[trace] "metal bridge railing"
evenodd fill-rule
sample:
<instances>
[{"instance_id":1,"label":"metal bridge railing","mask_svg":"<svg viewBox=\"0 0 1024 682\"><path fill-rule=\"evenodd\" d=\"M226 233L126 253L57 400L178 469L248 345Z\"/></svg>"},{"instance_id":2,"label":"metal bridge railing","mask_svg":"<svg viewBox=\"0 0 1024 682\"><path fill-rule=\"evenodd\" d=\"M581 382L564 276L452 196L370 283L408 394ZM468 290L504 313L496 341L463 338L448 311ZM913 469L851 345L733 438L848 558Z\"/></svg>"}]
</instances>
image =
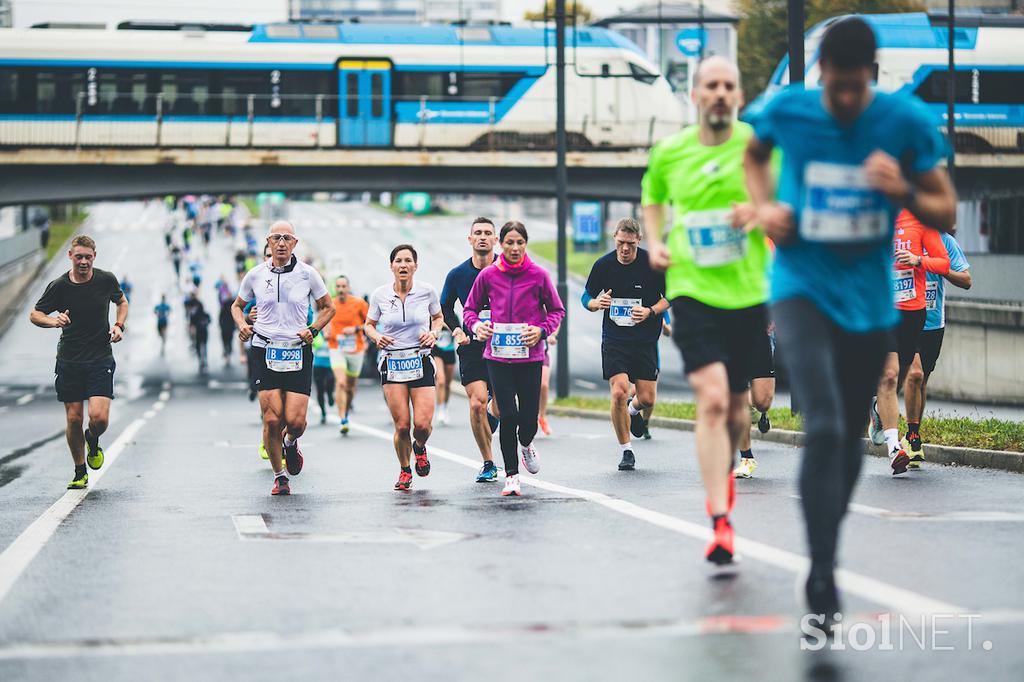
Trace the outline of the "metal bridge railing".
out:
<instances>
[{"instance_id":1,"label":"metal bridge railing","mask_svg":"<svg viewBox=\"0 0 1024 682\"><path fill-rule=\"evenodd\" d=\"M381 146L398 148L504 150L554 150L555 141L554 99L525 99L506 112L499 97L372 97L321 95L209 95L185 97L176 93L108 93L97 96L80 92L71 102L57 103L47 113L6 116L0 119L0 147L149 148L327 148L357 146ZM629 114L610 101L598 107L589 102L566 122L570 150L650 148L655 141L679 129L679 120L646 112Z\"/></svg>"}]
</instances>

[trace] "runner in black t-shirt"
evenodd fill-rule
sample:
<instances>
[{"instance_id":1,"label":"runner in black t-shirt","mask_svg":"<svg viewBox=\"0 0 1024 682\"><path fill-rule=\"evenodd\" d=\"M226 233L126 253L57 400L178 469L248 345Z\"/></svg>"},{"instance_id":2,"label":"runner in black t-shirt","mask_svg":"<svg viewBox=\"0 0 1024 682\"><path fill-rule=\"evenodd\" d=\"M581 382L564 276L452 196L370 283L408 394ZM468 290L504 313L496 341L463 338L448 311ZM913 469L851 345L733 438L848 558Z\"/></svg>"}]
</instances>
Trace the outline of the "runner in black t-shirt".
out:
<instances>
[{"instance_id":1,"label":"runner in black t-shirt","mask_svg":"<svg viewBox=\"0 0 1024 682\"><path fill-rule=\"evenodd\" d=\"M633 470L636 462L629 435L642 438L646 430L646 421L641 413L655 404L659 362L657 345L662 329L662 315L670 305L665 298L665 275L651 268L648 253L638 247L642 234L639 223L630 217L618 221L614 235L615 250L597 260L593 266L585 287L581 302L591 312L603 311L602 348L603 377L610 382L612 403L612 422L622 453L619 470ZM630 401L630 383L636 384L636 397Z\"/></svg>"},{"instance_id":2,"label":"runner in black t-shirt","mask_svg":"<svg viewBox=\"0 0 1024 682\"><path fill-rule=\"evenodd\" d=\"M98 441L108 424L115 366L111 344L121 341L128 312L128 302L113 274L93 267L96 254L95 241L81 234L73 239L68 255L72 263L71 270L49 283L30 315L30 322L42 328L60 328L62 333L58 344L55 371L55 384L58 400L65 404L67 424L66 436L75 466L75 477L68 485L68 489L84 489L89 484L86 463L93 469L99 469L105 459ZM114 327L109 326L109 303L117 304ZM89 403L89 426L83 433L85 400Z\"/></svg>"}]
</instances>

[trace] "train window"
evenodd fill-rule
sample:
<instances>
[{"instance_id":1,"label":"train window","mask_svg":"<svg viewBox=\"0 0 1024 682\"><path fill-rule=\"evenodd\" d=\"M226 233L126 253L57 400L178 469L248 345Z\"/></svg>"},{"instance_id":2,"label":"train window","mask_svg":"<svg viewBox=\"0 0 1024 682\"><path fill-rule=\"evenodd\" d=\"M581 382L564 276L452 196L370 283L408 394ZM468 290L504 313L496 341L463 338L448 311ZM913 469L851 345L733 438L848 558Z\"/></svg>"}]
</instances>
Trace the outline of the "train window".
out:
<instances>
[{"instance_id":1,"label":"train window","mask_svg":"<svg viewBox=\"0 0 1024 682\"><path fill-rule=\"evenodd\" d=\"M55 74L51 72L37 72L36 77L36 105L35 112L41 114L50 114L55 113L56 87Z\"/></svg>"},{"instance_id":2,"label":"train window","mask_svg":"<svg viewBox=\"0 0 1024 682\"><path fill-rule=\"evenodd\" d=\"M269 111L269 103L266 72L247 71L226 71L221 73L222 112L226 116L248 116L249 110L248 97L253 94L253 115L258 116L265 116Z\"/></svg>"},{"instance_id":3,"label":"train window","mask_svg":"<svg viewBox=\"0 0 1024 682\"><path fill-rule=\"evenodd\" d=\"M658 76L648 71L644 68L634 63L630 62L628 64L631 75L636 80L646 84L653 84L658 78Z\"/></svg>"},{"instance_id":4,"label":"train window","mask_svg":"<svg viewBox=\"0 0 1024 682\"><path fill-rule=\"evenodd\" d=\"M986 104L1024 104L1024 71L979 70L979 103Z\"/></svg>"},{"instance_id":5,"label":"train window","mask_svg":"<svg viewBox=\"0 0 1024 682\"><path fill-rule=\"evenodd\" d=\"M338 29L336 25L316 24L304 25L302 29L304 35L309 38L322 39L338 39Z\"/></svg>"},{"instance_id":6,"label":"train window","mask_svg":"<svg viewBox=\"0 0 1024 682\"><path fill-rule=\"evenodd\" d=\"M117 113L123 113L115 109L118 96L118 90L117 75L114 73L100 73L98 80L98 86L97 90L98 94L96 104L92 109L91 113L106 115Z\"/></svg>"},{"instance_id":7,"label":"train window","mask_svg":"<svg viewBox=\"0 0 1024 682\"><path fill-rule=\"evenodd\" d=\"M334 72L319 71L284 71L281 75L280 91L282 98L281 114L287 116L315 117L316 113L316 96L321 95L328 95L333 93L330 84ZM329 106L325 103L321 111L325 115Z\"/></svg>"},{"instance_id":8,"label":"train window","mask_svg":"<svg viewBox=\"0 0 1024 682\"><path fill-rule=\"evenodd\" d=\"M18 91L19 75L17 71L13 69L0 69L0 113L14 113L18 111Z\"/></svg>"},{"instance_id":9,"label":"train window","mask_svg":"<svg viewBox=\"0 0 1024 682\"><path fill-rule=\"evenodd\" d=\"M395 71L395 92L403 100L414 100L423 97L430 99L474 99L503 98L525 75L517 72L407 72Z\"/></svg>"},{"instance_id":10,"label":"train window","mask_svg":"<svg viewBox=\"0 0 1024 682\"><path fill-rule=\"evenodd\" d=\"M915 89L915 94L924 101L930 103L943 103L947 101L947 75L945 71L934 71ZM972 76L970 72L958 70L955 74L955 101L959 103L972 103Z\"/></svg>"},{"instance_id":11,"label":"train window","mask_svg":"<svg viewBox=\"0 0 1024 682\"><path fill-rule=\"evenodd\" d=\"M359 78L357 73L348 73L346 76L346 86L345 90L346 98L346 117L353 118L359 116L359 89L358 85Z\"/></svg>"},{"instance_id":12,"label":"train window","mask_svg":"<svg viewBox=\"0 0 1024 682\"><path fill-rule=\"evenodd\" d=\"M380 118L383 114L383 77L381 73L371 73L370 78L371 112L371 118Z\"/></svg>"},{"instance_id":13,"label":"train window","mask_svg":"<svg viewBox=\"0 0 1024 682\"><path fill-rule=\"evenodd\" d=\"M441 99L445 97L446 74L435 72L399 72L394 73L396 84L396 94L402 99L417 99L424 96L430 99Z\"/></svg>"}]
</instances>

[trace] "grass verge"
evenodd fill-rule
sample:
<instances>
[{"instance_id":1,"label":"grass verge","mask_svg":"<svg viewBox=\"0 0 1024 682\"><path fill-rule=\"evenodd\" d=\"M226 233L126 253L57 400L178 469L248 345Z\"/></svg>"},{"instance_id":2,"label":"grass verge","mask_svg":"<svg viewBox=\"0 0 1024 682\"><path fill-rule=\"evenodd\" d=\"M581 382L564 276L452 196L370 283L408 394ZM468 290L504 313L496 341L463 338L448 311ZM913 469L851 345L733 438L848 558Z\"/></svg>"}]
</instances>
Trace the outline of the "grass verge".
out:
<instances>
[{"instance_id":1,"label":"grass verge","mask_svg":"<svg viewBox=\"0 0 1024 682\"><path fill-rule=\"evenodd\" d=\"M569 271L586 279L589 275L594 262L608 252L604 250L592 252L576 252L569 241L568 246L567 263ZM557 243L553 241L542 241L529 244L529 251L542 258L552 263L557 263Z\"/></svg>"},{"instance_id":2,"label":"grass verge","mask_svg":"<svg viewBox=\"0 0 1024 682\"><path fill-rule=\"evenodd\" d=\"M49 239L46 249L46 257L47 261L51 260L59 251L62 251L68 239L79 228L86 218L85 212L80 211L76 211L66 220L51 221Z\"/></svg>"},{"instance_id":3,"label":"grass verge","mask_svg":"<svg viewBox=\"0 0 1024 682\"><path fill-rule=\"evenodd\" d=\"M979 420L962 417L930 417L923 420L921 430L925 443L930 444L991 450L1024 452L1024 422L1007 421L991 418ZM654 416L694 420L696 413L696 404L684 402L659 402L654 409ZM586 397L571 397L554 401L555 405L580 409L587 409L608 412L610 408L609 399ZM769 415L773 428L798 431L803 429L800 417L790 414L789 408L771 408ZM901 434L905 433L906 423L901 419Z\"/></svg>"}]
</instances>

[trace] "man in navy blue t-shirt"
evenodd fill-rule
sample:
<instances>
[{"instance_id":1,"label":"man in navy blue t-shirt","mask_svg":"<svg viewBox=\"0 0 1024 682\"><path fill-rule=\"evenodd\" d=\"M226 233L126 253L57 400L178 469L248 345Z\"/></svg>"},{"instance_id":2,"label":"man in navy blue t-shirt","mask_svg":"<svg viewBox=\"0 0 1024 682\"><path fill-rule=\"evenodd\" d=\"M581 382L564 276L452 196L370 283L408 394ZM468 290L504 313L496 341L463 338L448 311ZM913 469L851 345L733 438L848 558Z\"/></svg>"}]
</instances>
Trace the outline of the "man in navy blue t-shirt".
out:
<instances>
[{"instance_id":1,"label":"man in navy blue t-shirt","mask_svg":"<svg viewBox=\"0 0 1024 682\"><path fill-rule=\"evenodd\" d=\"M622 454L618 470L634 470L635 458L629 434L639 438L644 435L646 424L642 412L654 406L659 368L657 343L662 330L662 315L670 305L665 298L665 274L652 269L647 251L639 248L642 232L639 224L634 218L624 218L618 221L614 235L615 249L595 262L588 278L582 298L583 305L591 312L602 311L602 366L604 379L609 381L611 392L611 419ZM636 386L636 397L630 401L630 383Z\"/></svg>"},{"instance_id":2,"label":"man in navy blue t-shirt","mask_svg":"<svg viewBox=\"0 0 1024 682\"><path fill-rule=\"evenodd\" d=\"M445 323L452 333L457 345L461 383L465 387L470 403L470 421L472 430L483 460L483 466L477 477L477 482L497 482L497 472L492 457L492 436L496 426L496 418L488 413L489 389L488 371L483 356L484 344L476 339L463 327L462 320L455 311L456 300L464 306L478 274L494 262L494 249L497 239L494 223L487 217L477 217L472 224L468 238L472 251L472 256L449 272L446 278L441 295L441 305Z\"/></svg>"}]
</instances>

